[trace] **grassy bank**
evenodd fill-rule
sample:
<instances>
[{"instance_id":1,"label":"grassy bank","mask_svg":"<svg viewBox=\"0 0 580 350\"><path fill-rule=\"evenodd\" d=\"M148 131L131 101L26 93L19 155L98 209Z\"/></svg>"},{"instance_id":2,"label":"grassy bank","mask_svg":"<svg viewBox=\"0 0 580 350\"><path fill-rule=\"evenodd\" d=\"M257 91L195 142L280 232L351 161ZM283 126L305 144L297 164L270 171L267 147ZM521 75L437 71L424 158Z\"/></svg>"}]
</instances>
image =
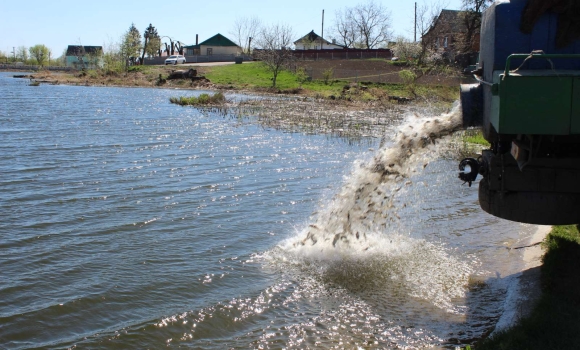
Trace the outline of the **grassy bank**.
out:
<instances>
[{"instance_id":1,"label":"grassy bank","mask_svg":"<svg viewBox=\"0 0 580 350\"><path fill-rule=\"evenodd\" d=\"M38 71L29 77L42 83L97 86L161 87L166 88L245 91L260 93L269 93L298 95L322 99L364 102L383 102L394 104L415 100L413 103L450 104L458 98L458 86L416 83L411 86L397 81L376 83L360 81L355 83L352 79L310 79L303 69L297 69L298 74L286 70L279 73L276 88L272 87L272 76L259 61L250 63L215 66L198 66L191 64L172 66L133 66L126 71L92 70L73 72L60 72ZM199 76L203 76L210 80L200 79L193 81L189 79L167 79L174 70L187 70L191 68L196 69ZM354 60L357 62L348 62L349 66L364 68L378 62L362 60ZM316 61L317 65L348 64L343 63ZM392 73L397 75L398 71Z\"/></svg>"},{"instance_id":2,"label":"grassy bank","mask_svg":"<svg viewBox=\"0 0 580 350\"><path fill-rule=\"evenodd\" d=\"M580 273L578 269L580 265L580 239L579 226L555 226L544 242L547 251L543 259L542 274L542 295L537 305L528 318L522 320L518 325L491 338L485 340L476 346L474 350L516 350L520 349L537 350L575 349L579 347L580 341Z\"/></svg>"},{"instance_id":3,"label":"grassy bank","mask_svg":"<svg viewBox=\"0 0 580 350\"><path fill-rule=\"evenodd\" d=\"M391 96L414 98L413 93L409 87L401 83L374 83L366 82L354 83L347 80L329 79L313 80L307 79L298 72L298 74L288 71L283 71L278 75L276 88L272 88L271 74L258 62L239 65L231 65L208 67L203 68L204 75L213 83L220 87L235 89L265 91L294 94L303 94L321 98L340 99L348 99L362 101L372 101L387 99ZM413 89L418 98L451 102L457 99L459 90L457 86L429 85L417 84Z\"/></svg>"}]
</instances>

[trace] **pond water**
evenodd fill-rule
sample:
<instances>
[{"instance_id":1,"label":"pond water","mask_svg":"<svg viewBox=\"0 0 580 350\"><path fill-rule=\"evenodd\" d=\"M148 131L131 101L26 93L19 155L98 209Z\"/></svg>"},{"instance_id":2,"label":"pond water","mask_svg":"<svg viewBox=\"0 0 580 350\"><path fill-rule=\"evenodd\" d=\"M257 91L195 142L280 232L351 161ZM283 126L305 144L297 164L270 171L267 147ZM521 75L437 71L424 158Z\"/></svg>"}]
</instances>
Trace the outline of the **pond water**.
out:
<instances>
[{"instance_id":1,"label":"pond water","mask_svg":"<svg viewBox=\"0 0 580 350\"><path fill-rule=\"evenodd\" d=\"M522 267L521 252L504 248L526 242L537 227L497 219L479 210L476 187L462 186L457 177L457 162L449 156L444 139L409 165L409 173L386 187L393 199L373 215L384 213L389 219L376 226L360 222L360 244L301 245L307 232L324 221L350 222L352 211L328 210L358 189L350 185L363 168L394 143L395 127L386 138L385 146L376 138L349 139L309 133L289 132L262 127L256 119L169 104L169 97L202 93L198 91L41 85L35 88L5 72L0 75L0 348L99 348L108 349L178 347L212 349L239 348L452 348L491 332L504 309L508 283Z\"/></svg>"}]
</instances>

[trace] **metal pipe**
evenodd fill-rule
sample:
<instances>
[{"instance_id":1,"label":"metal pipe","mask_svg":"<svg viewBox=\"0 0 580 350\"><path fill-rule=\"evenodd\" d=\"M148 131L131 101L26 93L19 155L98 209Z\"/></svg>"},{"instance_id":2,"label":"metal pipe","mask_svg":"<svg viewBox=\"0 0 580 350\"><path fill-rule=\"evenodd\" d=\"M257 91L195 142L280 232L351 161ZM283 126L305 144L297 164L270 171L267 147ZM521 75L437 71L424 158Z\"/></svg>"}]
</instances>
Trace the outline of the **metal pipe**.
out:
<instances>
[{"instance_id":1,"label":"metal pipe","mask_svg":"<svg viewBox=\"0 0 580 350\"><path fill-rule=\"evenodd\" d=\"M553 54L533 53L528 54L513 54L509 56L506 61L505 77L509 77L511 62L512 59L516 58L531 59L535 59L540 58L549 60L550 59L571 58L580 59L580 54Z\"/></svg>"}]
</instances>

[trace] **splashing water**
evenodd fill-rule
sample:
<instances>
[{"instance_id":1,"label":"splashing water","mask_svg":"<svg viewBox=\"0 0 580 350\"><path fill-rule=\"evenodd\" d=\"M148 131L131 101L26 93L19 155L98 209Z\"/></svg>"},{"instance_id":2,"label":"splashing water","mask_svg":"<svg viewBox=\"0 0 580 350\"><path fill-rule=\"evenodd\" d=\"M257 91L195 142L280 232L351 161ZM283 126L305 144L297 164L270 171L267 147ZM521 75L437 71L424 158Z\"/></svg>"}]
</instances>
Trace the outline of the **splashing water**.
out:
<instances>
[{"instance_id":1,"label":"splashing water","mask_svg":"<svg viewBox=\"0 0 580 350\"><path fill-rule=\"evenodd\" d=\"M279 347L292 348L318 347L331 349L363 347L417 349L445 343L452 325L463 324L469 317L469 305L465 300L468 281L475 268L473 260L461 258L447 247L413 236L398 217L414 179L413 173L422 170L428 159L436 159L449 143L438 142L459 128L461 123L457 105L450 113L436 117L411 116L399 129L392 142L381 147L369 161L358 162L338 193L305 229L267 252L253 255L252 260L266 262L266 269L273 269L278 281L254 296L239 297L199 310L164 318L153 327L175 335L181 334L180 342L193 344L219 329L222 333L224 321L239 336L233 344L242 344L257 348ZM233 346L227 338L222 345Z\"/></svg>"},{"instance_id":2,"label":"splashing water","mask_svg":"<svg viewBox=\"0 0 580 350\"><path fill-rule=\"evenodd\" d=\"M417 168L426 167L429 159L435 159L440 150L439 140L461 128L460 108L457 104L450 113L434 117L411 116L399 128L393 142L382 147L369 162L359 163L338 194L333 198L328 206L318 213L317 220L296 236L281 243L278 248L282 253L284 262L292 261L301 266L307 265L311 271L327 281L340 284L347 289L388 288L393 284L401 286L408 295L429 301L436 306L454 313L463 312L450 301L463 296L472 267L454 258L443 248L421 239L412 238L402 233L405 229L398 225L398 206L402 207L408 205L397 202L397 195L402 188L412 185L411 175Z\"/></svg>"},{"instance_id":3,"label":"splashing water","mask_svg":"<svg viewBox=\"0 0 580 350\"><path fill-rule=\"evenodd\" d=\"M333 248L347 247L352 250L355 243L361 243L365 250L370 246L364 244L369 232L375 232L385 228L388 222L398 215L394 206L394 197L401 188L401 181L407 179L417 164L423 160L427 150L435 146L437 140L457 130L461 125L461 117L457 106L451 113L437 117L429 118L422 118L416 115L401 126L395 138L394 144L383 147L368 164L361 164L359 168L348 181L330 205L327 211L321 213L315 224L311 224L306 233L306 237L297 244L306 245L316 245L330 242ZM406 181L402 186L409 185Z\"/></svg>"}]
</instances>

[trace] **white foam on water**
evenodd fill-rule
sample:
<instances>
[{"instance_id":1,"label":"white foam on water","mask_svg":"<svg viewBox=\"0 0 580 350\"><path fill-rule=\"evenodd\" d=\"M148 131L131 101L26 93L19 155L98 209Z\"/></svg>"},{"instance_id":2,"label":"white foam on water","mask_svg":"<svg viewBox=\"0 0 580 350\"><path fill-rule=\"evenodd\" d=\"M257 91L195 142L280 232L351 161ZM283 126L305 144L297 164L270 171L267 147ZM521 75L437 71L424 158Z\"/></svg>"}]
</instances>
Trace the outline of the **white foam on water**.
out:
<instances>
[{"instance_id":1,"label":"white foam on water","mask_svg":"<svg viewBox=\"0 0 580 350\"><path fill-rule=\"evenodd\" d=\"M398 194L405 186L414 186L410 178L417 169L422 170L429 160L437 158L443 147L439 141L461 127L460 105L456 105L450 113L435 117L411 116L399 127L393 141L381 147L371 160L358 162L338 193L318 212L314 222L290 238L284 241L272 252L273 260L293 265L298 265L328 281L359 290L363 288L386 288L396 284L410 296L426 300L439 307L453 313L462 313L461 308L454 305L452 299L464 297L469 276L472 271L470 265L453 257L447 249L420 238L415 238L400 225L398 214L399 206L404 205L397 201Z\"/></svg>"}]
</instances>

